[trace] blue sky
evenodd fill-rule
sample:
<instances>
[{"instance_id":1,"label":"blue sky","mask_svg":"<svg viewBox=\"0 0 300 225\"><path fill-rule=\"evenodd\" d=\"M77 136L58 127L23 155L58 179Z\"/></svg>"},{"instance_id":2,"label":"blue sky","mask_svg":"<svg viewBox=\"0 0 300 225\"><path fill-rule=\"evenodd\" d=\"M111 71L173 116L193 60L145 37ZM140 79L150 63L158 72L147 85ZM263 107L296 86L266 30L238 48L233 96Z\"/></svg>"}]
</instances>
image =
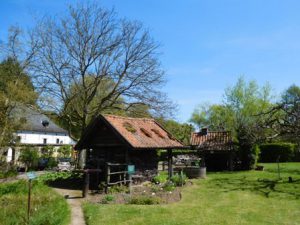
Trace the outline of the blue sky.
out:
<instances>
[{"instance_id":1,"label":"blue sky","mask_svg":"<svg viewBox=\"0 0 300 225\"><path fill-rule=\"evenodd\" d=\"M276 0L159 0L101 0L102 5L109 8L114 7L119 16L141 21L150 31L155 40L161 44L161 59L168 82L164 90L172 100L178 104L179 108L176 119L183 122L187 121L196 106L204 102L217 103L221 102L224 89L237 81L238 77L242 75L248 80L255 79L261 86L267 82L274 88L274 93L278 95L290 85L294 83L300 86L300 1ZM77 1L49 0L0 0L0 39L5 39L9 25L18 24L22 27L31 27L34 17L47 13L56 14L63 13L66 3L72 3Z\"/></svg>"}]
</instances>

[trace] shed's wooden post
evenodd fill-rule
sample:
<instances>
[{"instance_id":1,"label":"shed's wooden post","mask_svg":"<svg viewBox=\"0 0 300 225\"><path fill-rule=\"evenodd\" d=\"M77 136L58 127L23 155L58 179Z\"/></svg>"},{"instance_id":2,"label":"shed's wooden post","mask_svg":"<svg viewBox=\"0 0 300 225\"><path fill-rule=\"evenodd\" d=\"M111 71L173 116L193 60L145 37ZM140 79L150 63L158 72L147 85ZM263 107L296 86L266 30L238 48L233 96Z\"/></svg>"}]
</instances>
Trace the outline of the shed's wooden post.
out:
<instances>
[{"instance_id":1,"label":"shed's wooden post","mask_svg":"<svg viewBox=\"0 0 300 225\"><path fill-rule=\"evenodd\" d=\"M106 170L106 183L105 192L108 193L108 189L110 181L110 167L109 163L107 163Z\"/></svg>"},{"instance_id":2,"label":"shed's wooden post","mask_svg":"<svg viewBox=\"0 0 300 225\"><path fill-rule=\"evenodd\" d=\"M229 170L232 171L233 171L233 152L230 152L229 161Z\"/></svg>"},{"instance_id":3,"label":"shed's wooden post","mask_svg":"<svg viewBox=\"0 0 300 225\"><path fill-rule=\"evenodd\" d=\"M173 175L172 160L172 149L168 149L167 151L168 155L168 176L170 179Z\"/></svg>"},{"instance_id":4,"label":"shed's wooden post","mask_svg":"<svg viewBox=\"0 0 300 225\"><path fill-rule=\"evenodd\" d=\"M84 173L84 179L83 190L82 194L83 198L85 198L88 192L89 188L89 179L90 181L89 177L89 173L90 172L86 171Z\"/></svg>"}]
</instances>

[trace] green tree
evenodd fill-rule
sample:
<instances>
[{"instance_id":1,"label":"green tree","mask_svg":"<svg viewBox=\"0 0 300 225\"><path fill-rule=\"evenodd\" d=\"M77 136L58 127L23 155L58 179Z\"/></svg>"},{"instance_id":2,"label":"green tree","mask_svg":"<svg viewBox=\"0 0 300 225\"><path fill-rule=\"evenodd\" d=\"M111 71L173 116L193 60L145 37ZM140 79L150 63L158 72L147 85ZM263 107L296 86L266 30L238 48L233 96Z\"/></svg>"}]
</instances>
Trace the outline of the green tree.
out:
<instances>
[{"instance_id":1,"label":"green tree","mask_svg":"<svg viewBox=\"0 0 300 225\"><path fill-rule=\"evenodd\" d=\"M26 147L22 149L21 148L21 153L19 159L19 160L25 164L25 171L27 171L29 169L35 169L38 163L39 156L38 153L37 149L36 149L32 147Z\"/></svg>"},{"instance_id":2,"label":"green tree","mask_svg":"<svg viewBox=\"0 0 300 225\"><path fill-rule=\"evenodd\" d=\"M17 118L21 117L13 117L14 109L20 105L34 105L36 101L37 97L32 84L30 78L24 71L22 67L19 62L12 58L8 58L0 63L0 147L6 146L11 143L13 137L12 135L14 131L22 125L25 121Z\"/></svg>"},{"instance_id":3,"label":"green tree","mask_svg":"<svg viewBox=\"0 0 300 225\"><path fill-rule=\"evenodd\" d=\"M300 146L300 91L300 87L299 87L295 85L291 85L282 95L281 100L274 109L273 111L276 113L280 114L275 123L276 128L279 130L280 137L285 139L296 143Z\"/></svg>"},{"instance_id":4,"label":"green tree","mask_svg":"<svg viewBox=\"0 0 300 225\"><path fill-rule=\"evenodd\" d=\"M48 159L52 157L55 150L54 151L54 146L48 145L43 147L42 147L41 151L43 159L44 158L48 158Z\"/></svg>"},{"instance_id":5,"label":"green tree","mask_svg":"<svg viewBox=\"0 0 300 225\"><path fill-rule=\"evenodd\" d=\"M66 158L71 156L72 148L72 146L70 145L62 145L64 146L60 146L57 151L58 152L60 157L62 157Z\"/></svg>"},{"instance_id":6,"label":"green tree","mask_svg":"<svg viewBox=\"0 0 300 225\"><path fill-rule=\"evenodd\" d=\"M225 92L223 103L219 105L213 105L203 110L195 111L190 120L198 125L204 125L203 124L215 130L226 130L231 132L238 147L238 155L242 164L242 169L248 169L252 168L256 160L256 150L255 145L264 141L275 132L266 124L270 119L268 112L273 106L270 99L272 98L269 85L259 87L255 81L246 82L241 76L233 87L228 87Z\"/></svg>"},{"instance_id":7,"label":"green tree","mask_svg":"<svg viewBox=\"0 0 300 225\"><path fill-rule=\"evenodd\" d=\"M212 105L204 104L197 107L192 114L190 121L194 124L200 129L204 127L211 129L209 130L218 131L222 131L226 130L229 123L229 122L232 118L228 112L226 106L222 105L218 105L216 104Z\"/></svg>"},{"instance_id":8,"label":"green tree","mask_svg":"<svg viewBox=\"0 0 300 225\"><path fill-rule=\"evenodd\" d=\"M161 118L157 120L159 121L159 123L177 139L186 145L189 145L190 143L191 134L194 130L193 126L187 123L180 123L174 120L165 120Z\"/></svg>"}]
</instances>

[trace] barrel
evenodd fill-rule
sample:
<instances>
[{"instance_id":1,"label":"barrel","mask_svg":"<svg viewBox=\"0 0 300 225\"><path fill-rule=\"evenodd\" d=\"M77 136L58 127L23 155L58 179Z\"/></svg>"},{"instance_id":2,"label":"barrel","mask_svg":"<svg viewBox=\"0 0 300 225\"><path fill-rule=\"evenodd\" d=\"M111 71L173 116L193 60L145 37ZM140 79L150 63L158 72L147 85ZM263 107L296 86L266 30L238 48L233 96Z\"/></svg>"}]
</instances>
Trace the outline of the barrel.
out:
<instances>
[{"instance_id":1,"label":"barrel","mask_svg":"<svg viewBox=\"0 0 300 225\"><path fill-rule=\"evenodd\" d=\"M200 172L200 176L198 177L202 178L206 178L206 167L200 167L199 172Z\"/></svg>"},{"instance_id":2,"label":"barrel","mask_svg":"<svg viewBox=\"0 0 300 225\"><path fill-rule=\"evenodd\" d=\"M185 173L188 178L199 178L200 176L200 172L199 167L192 167L188 166L190 167L185 167L183 168L183 172Z\"/></svg>"}]
</instances>

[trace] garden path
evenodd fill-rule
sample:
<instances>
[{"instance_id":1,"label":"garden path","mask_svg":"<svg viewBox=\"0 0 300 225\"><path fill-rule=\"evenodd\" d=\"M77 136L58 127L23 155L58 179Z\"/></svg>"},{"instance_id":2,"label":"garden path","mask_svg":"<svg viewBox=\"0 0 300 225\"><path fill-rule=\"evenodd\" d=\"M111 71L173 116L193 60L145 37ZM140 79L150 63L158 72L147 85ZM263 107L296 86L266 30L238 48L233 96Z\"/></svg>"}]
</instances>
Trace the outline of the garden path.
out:
<instances>
[{"instance_id":1,"label":"garden path","mask_svg":"<svg viewBox=\"0 0 300 225\"><path fill-rule=\"evenodd\" d=\"M55 191L64 196L68 196L66 199L71 209L71 221L70 225L85 225L84 215L83 214L81 205L84 200L82 197L82 191L80 190L72 190L68 189L54 188Z\"/></svg>"}]
</instances>

